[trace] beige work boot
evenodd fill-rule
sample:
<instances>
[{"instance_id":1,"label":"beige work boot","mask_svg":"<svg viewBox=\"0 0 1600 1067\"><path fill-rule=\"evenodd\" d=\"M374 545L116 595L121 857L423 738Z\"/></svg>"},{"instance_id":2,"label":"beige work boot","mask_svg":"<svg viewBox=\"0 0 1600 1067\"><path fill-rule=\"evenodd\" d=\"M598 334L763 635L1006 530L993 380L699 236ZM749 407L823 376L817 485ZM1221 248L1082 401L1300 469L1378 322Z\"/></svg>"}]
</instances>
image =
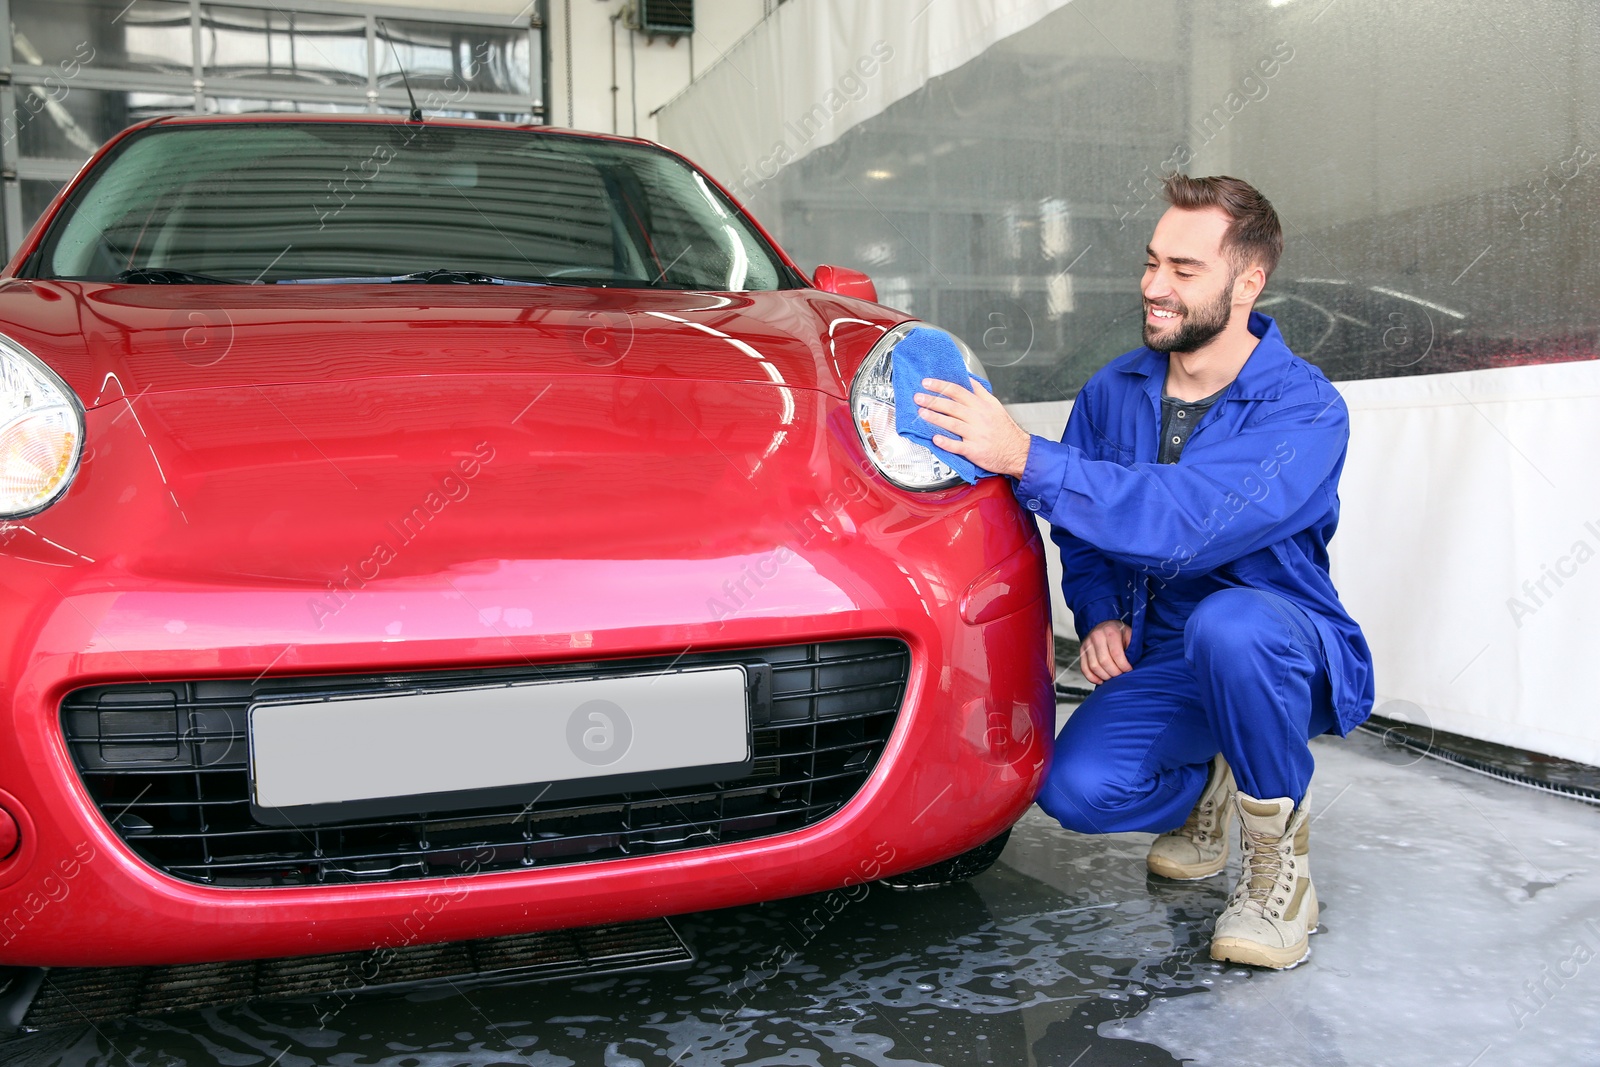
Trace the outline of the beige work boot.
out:
<instances>
[{"instance_id":1,"label":"beige work boot","mask_svg":"<svg viewBox=\"0 0 1600 1067\"><path fill-rule=\"evenodd\" d=\"M1234 811L1235 782L1231 770L1219 753L1213 760L1210 773L1200 797L1183 826L1158 836L1152 843L1146 860L1149 872L1174 880L1198 880L1220 873L1226 865L1229 853L1229 831Z\"/></svg>"},{"instance_id":2,"label":"beige work boot","mask_svg":"<svg viewBox=\"0 0 1600 1067\"><path fill-rule=\"evenodd\" d=\"M1227 906L1217 920L1210 953L1213 959L1279 969L1292 967L1309 956L1309 935L1318 928L1319 906L1309 873L1307 804L1310 792L1297 809L1289 798L1262 800L1236 793L1236 804L1241 820L1243 869Z\"/></svg>"}]
</instances>

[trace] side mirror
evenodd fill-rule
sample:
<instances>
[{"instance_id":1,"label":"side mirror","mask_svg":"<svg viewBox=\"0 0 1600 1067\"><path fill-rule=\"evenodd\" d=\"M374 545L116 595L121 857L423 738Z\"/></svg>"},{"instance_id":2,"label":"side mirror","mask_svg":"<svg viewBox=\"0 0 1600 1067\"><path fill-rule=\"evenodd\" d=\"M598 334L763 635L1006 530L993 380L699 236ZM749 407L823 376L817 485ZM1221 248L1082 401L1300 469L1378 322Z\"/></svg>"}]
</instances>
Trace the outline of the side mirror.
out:
<instances>
[{"instance_id":1,"label":"side mirror","mask_svg":"<svg viewBox=\"0 0 1600 1067\"><path fill-rule=\"evenodd\" d=\"M878 299L876 288L870 277L863 273L847 268L836 266L823 265L817 267L814 273L815 284L818 289L838 295L862 299L876 303Z\"/></svg>"}]
</instances>

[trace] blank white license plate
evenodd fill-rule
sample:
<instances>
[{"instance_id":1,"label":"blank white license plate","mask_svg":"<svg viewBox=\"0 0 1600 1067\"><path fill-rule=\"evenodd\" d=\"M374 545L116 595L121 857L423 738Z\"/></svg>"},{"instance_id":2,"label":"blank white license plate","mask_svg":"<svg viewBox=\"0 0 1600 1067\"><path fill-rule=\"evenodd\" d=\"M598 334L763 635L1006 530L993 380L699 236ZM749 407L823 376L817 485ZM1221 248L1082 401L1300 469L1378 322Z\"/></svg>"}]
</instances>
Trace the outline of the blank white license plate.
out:
<instances>
[{"instance_id":1,"label":"blank white license plate","mask_svg":"<svg viewBox=\"0 0 1600 1067\"><path fill-rule=\"evenodd\" d=\"M364 697L274 701L252 704L248 716L254 804L273 809L490 789L739 763L749 759L748 711L744 668L733 666L650 675L623 676Z\"/></svg>"}]
</instances>

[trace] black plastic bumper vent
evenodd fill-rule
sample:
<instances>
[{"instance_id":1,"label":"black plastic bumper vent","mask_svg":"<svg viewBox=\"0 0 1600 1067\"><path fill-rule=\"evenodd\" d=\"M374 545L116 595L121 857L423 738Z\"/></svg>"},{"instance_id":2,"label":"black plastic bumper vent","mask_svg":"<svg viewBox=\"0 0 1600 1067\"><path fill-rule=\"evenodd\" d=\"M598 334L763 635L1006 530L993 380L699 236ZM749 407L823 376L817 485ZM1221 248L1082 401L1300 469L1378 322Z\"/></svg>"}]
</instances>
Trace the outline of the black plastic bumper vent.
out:
<instances>
[{"instance_id":1,"label":"black plastic bumper vent","mask_svg":"<svg viewBox=\"0 0 1600 1067\"><path fill-rule=\"evenodd\" d=\"M466 671L102 685L73 691L62 701L62 724L70 752L88 791L116 832L151 866L185 880L219 886L275 886L374 882L470 874L683 850L791 831L827 817L852 798L872 773L897 720L909 671L909 651L901 641L873 639L691 654L670 658ZM735 663L771 675L770 695L753 724L754 768L741 778L703 785L446 813L421 811L299 828L263 825L251 817L246 724L250 702L269 695L372 694L474 683L636 673Z\"/></svg>"}]
</instances>

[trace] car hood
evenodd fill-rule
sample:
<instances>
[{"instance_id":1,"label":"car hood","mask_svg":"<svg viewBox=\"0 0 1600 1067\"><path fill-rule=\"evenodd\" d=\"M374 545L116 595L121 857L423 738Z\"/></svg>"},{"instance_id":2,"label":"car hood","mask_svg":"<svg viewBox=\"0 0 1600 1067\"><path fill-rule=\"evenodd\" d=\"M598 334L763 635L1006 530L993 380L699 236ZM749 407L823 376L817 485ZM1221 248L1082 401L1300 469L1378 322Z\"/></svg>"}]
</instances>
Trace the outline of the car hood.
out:
<instances>
[{"instance_id":1,"label":"car hood","mask_svg":"<svg viewBox=\"0 0 1600 1067\"><path fill-rule=\"evenodd\" d=\"M846 395L851 374L882 330L905 318L873 304L807 289L732 294L560 287L424 285L254 286L166 286L12 280L0 286L0 329L53 367L90 408L150 392L440 375L550 374L763 383Z\"/></svg>"},{"instance_id":2,"label":"car hood","mask_svg":"<svg viewBox=\"0 0 1600 1067\"><path fill-rule=\"evenodd\" d=\"M386 543L397 558L380 561L385 578L431 574L462 562L522 558L663 558L704 552L732 554L783 541L783 524L816 503L817 486L852 468L853 432L842 403L819 392L766 384L653 381L616 376L461 374L148 394L90 412L85 461L69 493L26 525L87 558L117 557L130 572L181 578L263 575L336 580Z\"/></svg>"}]
</instances>

